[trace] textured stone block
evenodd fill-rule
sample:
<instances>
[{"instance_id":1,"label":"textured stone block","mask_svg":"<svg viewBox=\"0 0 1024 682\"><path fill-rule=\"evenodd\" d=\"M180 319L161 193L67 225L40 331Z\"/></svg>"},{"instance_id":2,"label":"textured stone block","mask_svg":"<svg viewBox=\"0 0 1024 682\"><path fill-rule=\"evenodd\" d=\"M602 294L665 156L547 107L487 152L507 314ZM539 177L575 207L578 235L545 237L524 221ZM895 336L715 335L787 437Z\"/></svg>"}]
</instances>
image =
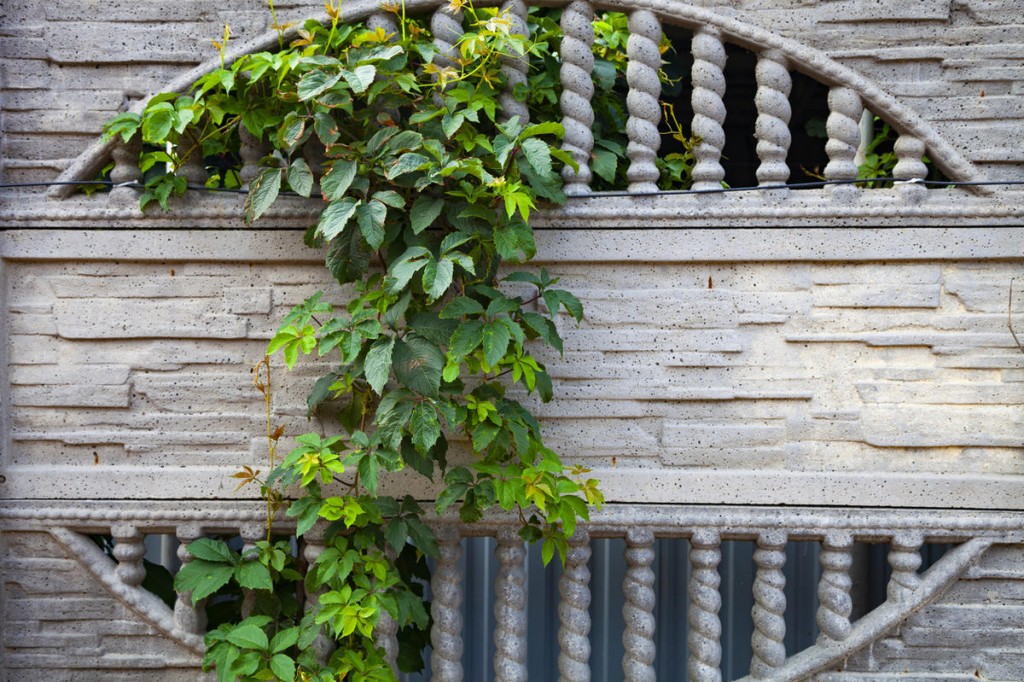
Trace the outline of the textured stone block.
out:
<instances>
[{"instance_id":1,"label":"textured stone block","mask_svg":"<svg viewBox=\"0 0 1024 682\"><path fill-rule=\"evenodd\" d=\"M167 338L210 338L237 339L246 337L247 326L245 318L213 311L207 303L185 299L166 302L155 300L139 303L128 300L95 299L84 305L61 300L55 304L54 309L59 335L69 339L109 339L162 337Z\"/></svg>"}]
</instances>

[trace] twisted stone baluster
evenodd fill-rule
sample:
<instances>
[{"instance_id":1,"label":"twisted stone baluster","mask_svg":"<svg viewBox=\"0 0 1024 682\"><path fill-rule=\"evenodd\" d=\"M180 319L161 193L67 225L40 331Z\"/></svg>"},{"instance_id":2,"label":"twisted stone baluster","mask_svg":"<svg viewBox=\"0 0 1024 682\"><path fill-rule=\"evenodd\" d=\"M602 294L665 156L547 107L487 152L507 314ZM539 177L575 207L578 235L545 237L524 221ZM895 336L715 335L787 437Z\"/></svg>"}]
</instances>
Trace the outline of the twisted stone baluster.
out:
<instances>
[{"instance_id":1,"label":"twisted stone baluster","mask_svg":"<svg viewBox=\"0 0 1024 682\"><path fill-rule=\"evenodd\" d=\"M521 125L527 125L529 121L529 111L525 102L517 100L513 95L514 90L518 85L526 86L529 67L529 59L528 54L507 54L500 58L502 74L505 80L504 88L498 97L502 120L507 120L513 117L517 116ZM527 4L522 0L506 0L501 7L501 12L506 13L508 18L511 22L510 31L512 35L528 36L527 17Z\"/></svg>"},{"instance_id":2,"label":"twisted stone baluster","mask_svg":"<svg viewBox=\"0 0 1024 682\"><path fill-rule=\"evenodd\" d=\"M592 175L589 163L594 144L593 132L594 112L591 103L594 92L592 74L594 61L592 47L594 41L593 22L594 14L592 5L585 0L574 0L564 8L561 20L563 35L559 52L561 56L560 79L563 89L560 99L560 104L565 132L561 148L570 154L579 166L578 172L567 166L563 167L564 192L568 195L579 195L588 193Z\"/></svg>"},{"instance_id":3,"label":"twisted stone baluster","mask_svg":"<svg viewBox=\"0 0 1024 682\"><path fill-rule=\"evenodd\" d=\"M694 147L695 165L692 174L694 190L713 190L721 188L725 173L720 161L725 142L723 124L727 113L723 101L726 86L724 71L726 54L720 34L714 28L704 27L694 32L691 49L693 57L691 101L694 113L692 128L693 135L700 140Z\"/></svg>"},{"instance_id":4,"label":"twisted stone baluster","mask_svg":"<svg viewBox=\"0 0 1024 682\"><path fill-rule=\"evenodd\" d=\"M206 628L206 619L204 606L205 600L193 606L191 592L181 592L177 594L174 609L174 632L195 635L202 635ZM191 553L187 551L187 545L202 536L202 530L197 524L187 524L176 528L176 536L180 543L177 549L177 556L183 567L193 560Z\"/></svg>"},{"instance_id":5,"label":"twisted stone baluster","mask_svg":"<svg viewBox=\"0 0 1024 682\"><path fill-rule=\"evenodd\" d=\"M755 630L752 636L753 657L750 670L751 676L757 679L769 679L785 662L786 652L784 643L786 628L785 617L786 599L784 591L785 577L782 571L786 558L785 549L787 538L785 532L769 532L759 535L753 557L757 570L753 588L754 605L752 609L752 617Z\"/></svg>"},{"instance_id":6,"label":"twisted stone baluster","mask_svg":"<svg viewBox=\"0 0 1024 682\"><path fill-rule=\"evenodd\" d=\"M590 582L591 576L588 565L591 554L588 531L578 526L569 542L570 548L567 554L565 567L559 581L559 590L561 597L558 607L560 623L558 638L560 649L558 658L559 682L591 682L589 661L591 649L589 639L591 624L589 609L591 599Z\"/></svg>"},{"instance_id":7,"label":"twisted stone baluster","mask_svg":"<svg viewBox=\"0 0 1024 682\"><path fill-rule=\"evenodd\" d=\"M397 658L399 646L397 637L398 629L398 624L387 611L382 610L374 630L375 643L384 650L385 659L397 676L399 672L397 665Z\"/></svg>"},{"instance_id":8,"label":"twisted stone baluster","mask_svg":"<svg viewBox=\"0 0 1024 682\"><path fill-rule=\"evenodd\" d=\"M689 556L692 569L689 587L689 607L688 611L689 631L688 639L689 649L688 669L690 682L721 682L721 621L719 615L721 604L719 589L721 580L718 571L718 566L721 560L720 541L718 533L712 530L698 530L693 534Z\"/></svg>"},{"instance_id":9,"label":"twisted stone baluster","mask_svg":"<svg viewBox=\"0 0 1024 682\"><path fill-rule=\"evenodd\" d=\"M239 154L241 158L242 164L239 174L240 181L243 187L248 187L249 183L257 175L259 161L265 154L265 146L262 140L252 134L241 124L238 129L240 142Z\"/></svg>"},{"instance_id":10,"label":"twisted stone baluster","mask_svg":"<svg viewBox=\"0 0 1024 682\"><path fill-rule=\"evenodd\" d=\"M626 536L626 549L624 555L627 567L623 587L625 601L623 608L625 627L623 635L624 654L623 667L626 682L652 682L656 679L653 664L655 657L655 646L654 641L655 621L653 613L655 605L654 581L656 577L651 567L655 557L653 532L648 529L630 529Z\"/></svg>"},{"instance_id":11,"label":"twisted stone baluster","mask_svg":"<svg viewBox=\"0 0 1024 682\"><path fill-rule=\"evenodd\" d=\"M527 679L526 656L526 576L524 565L526 554L523 542L514 528L503 528L498 534L495 552L498 562L498 572L495 582L495 598L494 613L496 621L494 636L495 647L494 666L496 682L523 682Z\"/></svg>"},{"instance_id":12,"label":"twisted stone baluster","mask_svg":"<svg viewBox=\"0 0 1024 682\"><path fill-rule=\"evenodd\" d=\"M895 602L902 601L907 594L918 586L920 579L916 571L920 566L922 561L920 551L924 539L920 534L912 533L903 533L893 536L888 555L888 561L892 569L892 573L887 589L888 600Z\"/></svg>"},{"instance_id":13,"label":"twisted stone baluster","mask_svg":"<svg viewBox=\"0 0 1024 682\"><path fill-rule=\"evenodd\" d=\"M113 554L118 563L114 574L123 584L134 587L141 585L146 573L143 561L146 550L144 544L144 535L137 527L126 524L117 524L111 528L111 535L115 542Z\"/></svg>"},{"instance_id":14,"label":"twisted stone baluster","mask_svg":"<svg viewBox=\"0 0 1024 682\"><path fill-rule=\"evenodd\" d=\"M901 134L894 145L894 151L897 157L897 162L893 169L893 177L909 180L924 180L927 176L928 170L922 159L926 151L925 143L913 135ZM902 198L909 203L917 203L924 199L927 194L927 189L925 185L920 183L906 182L904 183L896 183L897 190Z\"/></svg>"},{"instance_id":15,"label":"twisted stone baluster","mask_svg":"<svg viewBox=\"0 0 1024 682\"><path fill-rule=\"evenodd\" d=\"M759 185L783 185L789 179L790 171L786 161L791 142L789 123L791 116L789 97L792 86L792 80L785 57L780 51L766 50L759 55L755 73L757 88L755 99L758 114L755 125L756 149L761 162L756 172Z\"/></svg>"},{"instance_id":16,"label":"twisted stone baluster","mask_svg":"<svg viewBox=\"0 0 1024 682\"><path fill-rule=\"evenodd\" d=\"M661 84L658 74L661 64L659 45L662 34L660 20L649 10L636 10L630 14L628 23L629 35L627 46L628 63L626 76L628 84L627 105L629 113L626 129L629 140L626 153L631 162L627 174L629 182L628 191L634 193L647 193L656 192L659 173L655 162L660 144L660 135L658 128L661 113L659 100Z\"/></svg>"},{"instance_id":17,"label":"twisted stone baluster","mask_svg":"<svg viewBox=\"0 0 1024 682\"><path fill-rule=\"evenodd\" d=\"M853 537L848 534L830 534L825 537L820 557L822 572L818 588L818 595L820 604L817 614L817 621L820 632L819 641L827 640L842 641L848 637L850 630L850 616L852 608L850 568L852 564Z\"/></svg>"},{"instance_id":18,"label":"twisted stone baluster","mask_svg":"<svg viewBox=\"0 0 1024 682\"><path fill-rule=\"evenodd\" d=\"M258 551L256 545L258 541L265 539L266 533L265 526L261 523L245 523L240 526L239 532L243 542L241 553L243 560L250 561L257 561ZM241 606L241 613L243 618L251 616L256 605L257 593L254 589L242 588L243 598Z\"/></svg>"},{"instance_id":19,"label":"twisted stone baluster","mask_svg":"<svg viewBox=\"0 0 1024 682\"><path fill-rule=\"evenodd\" d=\"M858 167L855 160L861 137L859 122L862 116L863 108L859 95L853 90L845 87L834 87L829 91L828 100L830 111L826 124L827 138L826 151L830 159L824 170L826 180L848 181L857 179ZM851 184L828 185L828 191L834 199L842 201L850 200L858 196L858 189Z\"/></svg>"},{"instance_id":20,"label":"twisted stone baluster","mask_svg":"<svg viewBox=\"0 0 1024 682\"><path fill-rule=\"evenodd\" d=\"M444 527L437 532L440 556L432 576L431 587L433 598L431 605L433 624L431 631L431 665L434 682L461 682L463 678L462 657L463 651L461 606L463 598L462 579L458 564L462 554L457 528Z\"/></svg>"},{"instance_id":21,"label":"twisted stone baluster","mask_svg":"<svg viewBox=\"0 0 1024 682\"><path fill-rule=\"evenodd\" d=\"M139 168L139 158L142 151L141 136L135 136L125 144L119 136L111 151L111 156L114 166L110 173L110 181L116 184L111 190L110 197L116 201L127 200L135 201L137 194L133 189L126 187L116 187L117 184L142 182L142 174Z\"/></svg>"},{"instance_id":22,"label":"twisted stone baluster","mask_svg":"<svg viewBox=\"0 0 1024 682\"><path fill-rule=\"evenodd\" d=\"M399 32L399 26L393 14L387 12L379 11L371 14L367 20L367 28L372 31L376 31L378 28L382 28L388 37L389 42L394 42Z\"/></svg>"},{"instance_id":23,"label":"twisted stone baluster","mask_svg":"<svg viewBox=\"0 0 1024 682\"><path fill-rule=\"evenodd\" d=\"M463 32L461 11L451 12L443 5L431 15L431 31L434 37L434 42L437 52L432 62L442 69L450 67L457 68L458 49L456 45ZM440 105L442 100L439 92L435 92L433 97L436 104Z\"/></svg>"},{"instance_id":24,"label":"twisted stone baluster","mask_svg":"<svg viewBox=\"0 0 1024 682\"><path fill-rule=\"evenodd\" d=\"M324 534L327 526L322 522L318 522L302 536L303 544L302 555L309 567L313 566L320 555L325 549L324 542ZM331 640L322 629L315 638L312 645L318 661L325 663L330 656L334 648ZM317 594L307 593L304 608L305 614L315 611L317 607Z\"/></svg>"},{"instance_id":25,"label":"twisted stone baluster","mask_svg":"<svg viewBox=\"0 0 1024 682\"><path fill-rule=\"evenodd\" d=\"M201 145L193 149L184 163L178 170L178 175L183 176L189 186L194 186L203 187L209 178L203 157ZM179 146L179 153L185 153L187 151L187 143Z\"/></svg>"}]
</instances>

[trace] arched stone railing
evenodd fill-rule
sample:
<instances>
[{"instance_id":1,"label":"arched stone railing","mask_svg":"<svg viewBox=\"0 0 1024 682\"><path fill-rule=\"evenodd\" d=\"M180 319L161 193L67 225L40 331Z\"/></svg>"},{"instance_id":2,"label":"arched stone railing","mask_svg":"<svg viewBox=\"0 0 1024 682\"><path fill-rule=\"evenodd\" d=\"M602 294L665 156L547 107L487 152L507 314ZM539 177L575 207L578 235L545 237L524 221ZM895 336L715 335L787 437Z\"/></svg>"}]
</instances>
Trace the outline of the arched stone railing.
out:
<instances>
[{"instance_id":1,"label":"arched stone railing","mask_svg":"<svg viewBox=\"0 0 1024 682\"><path fill-rule=\"evenodd\" d=\"M686 538L690 543L688 681L701 682L721 681L722 633L719 565L724 540L752 540L756 543L751 674L739 682L804 680L828 670L897 629L907 619L937 599L981 559L991 546L1024 542L1020 518L991 512L966 512L952 517L943 512L809 508L796 510L750 507L611 506L600 512L574 537L560 581L558 678L565 682L583 682L592 678L587 637L590 630L590 540L596 538L625 537L623 668L626 680L653 680L655 653L655 538ZM194 608L188 594L180 594L173 610L142 587L142 542L147 533L174 533L185 544L204 532L233 535L262 518L259 505L211 505L201 510L180 506L157 509L130 502L117 511L97 504L88 509L35 504L0 509L0 527L15 520L23 530L37 525L51 534L61 546L121 602L184 649L195 653L198 667L205 621L202 602ZM433 682L463 680L461 603L463 599L463 576L459 573L460 539L467 534L497 537L496 636L495 670L521 680L526 660L524 552L511 519L495 517L467 527L449 518L434 521L442 554L433 577ZM817 592L820 603L817 619L821 635L813 646L787 658L784 645L786 604L782 568L787 542L820 542L821 580L797 587ZM855 542L887 542L891 573L885 602L851 623L851 559ZM922 545L933 542L957 545L926 571L919 573ZM112 561L84 534L109 534L116 542ZM394 650L394 629L383 626L378 630L385 650ZM315 534L306 537L305 556L313 559L320 551ZM288 519L281 519L278 532L289 532Z\"/></svg>"},{"instance_id":2,"label":"arched stone railing","mask_svg":"<svg viewBox=\"0 0 1024 682\"><path fill-rule=\"evenodd\" d=\"M893 216L961 219L966 215L988 220L1019 215L1021 209L997 198L1000 193L985 185L930 194L922 183L927 173L924 154L954 182L980 183L986 178L922 117L868 79L818 50L711 9L661 0L608 0L601 3L573 0L566 4L562 19L562 120L566 129L564 147L581 165L579 172L565 169L566 191L573 199L564 207L540 217L538 227L549 222L560 226L614 224L621 222L622 193L591 192L589 162L593 144L590 71L593 34L590 24L595 7L629 13L628 72L628 197L633 197L632 214L642 213L654 225L694 218L727 221L809 218L882 221ZM660 142L657 70L661 63L657 45L664 23L692 30L693 133L701 140L695 147L694 189L683 196L657 193L655 160ZM721 194L725 79L723 72L726 42L742 47L756 54L758 191ZM789 178L788 167L791 71L801 72L829 87L825 178L829 187L793 192L784 186ZM857 174L856 152L861 145L861 115L867 109L897 130L895 188L867 190L852 184ZM136 152L115 140L93 144L58 179L67 183L92 176L112 158L116 165L111 178L120 183L142 179L127 163ZM441 51L457 36L458 25L435 0L413 0L405 4L409 12L435 11L433 23ZM392 21L373 1L363 0L346 6L344 20L366 20L371 24ZM216 57L167 84L162 90L185 91L197 79L222 64ZM246 53L274 48L278 34L271 32L234 48L226 57L229 62ZM258 141L243 139L243 179L253 175ZM122 218L137 214L126 202L113 204L96 212L97 217ZM225 209L210 203L183 207L182 212L215 217ZM504 66L510 85L522 79L521 66L510 63ZM52 198L65 198L75 191L74 185L61 185L51 191ZM294 207L279 211L284 219L307 220L306 211L297 216ZM524 3L511 2L506 5L517 17L527 10ZM512 97L504 97L504 108L517 106ZM280 217L272 209L267 220Z\"/></svg>"}]
</instances>

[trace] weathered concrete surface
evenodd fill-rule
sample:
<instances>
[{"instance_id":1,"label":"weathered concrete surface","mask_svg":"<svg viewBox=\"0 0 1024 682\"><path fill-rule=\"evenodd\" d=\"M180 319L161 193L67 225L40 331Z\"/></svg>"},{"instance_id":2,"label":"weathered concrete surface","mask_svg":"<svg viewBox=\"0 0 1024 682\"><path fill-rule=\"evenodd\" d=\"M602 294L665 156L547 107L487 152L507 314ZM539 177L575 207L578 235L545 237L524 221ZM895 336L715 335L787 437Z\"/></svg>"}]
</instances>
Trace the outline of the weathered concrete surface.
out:
<instances>
[{"instance_id":1,"label":"weathered concrete surface","mask_svg":"<svg viewBox=\"0 0 1024 682\"><path fill-rule=\"evenodd\" d=\"M584 303L587 318L579 327L562 318L565 354L540 351L556 382L556 401L538 407L550 444L566 456L596 469L610 500L623 502L750 503L1024 508L1024 416L1024 355L1007 327L1011 280L1017 282L1012 312L1018 325L1024 312L1024 285L1019 278L1024 233L1014 230L836 230L540 232L541 258ZM3 243L9 393L8 428L0 496L15 498L38 497L225 497L229 472L262 459L262 409L249 372L285 312L321 287L336 301L341 291L327 282L317 254L302 247L297 232L207 231L132 232L10 232ZM277 359L274 365L275 413L293 435L308 430L303 399L318 369L311 361L288 374ZM401 485L429 497L434 489L403 479Z\"/></svg>"},{"instance_id":2,"label":"weathered concrete surface","mask_svg":"<svg viewBox=\"0 0 1024 682\"><path fill-rule=\"evenodd\" d=\"M53 178L98 134L101 124L124 104L150 93L204 59L217 56L209 40L220 37L225 23L229 23L237 43L268 31L270 19L262 4L254 1L220 7L201 2L176 3L172 10L154 0L108 3L29 0L6 1L0 16L0 52L4 177L9 183ZM1024 25L1017 0L935 0L880 3L869 0L743 0L739 2L700 2L711 10L804 43L870 79L936 126L941 135L981 168L984 174L995 179L1024 179L1024 153L1018 124L1024 93L1021 83L1024 72ZM318 3L275 3L281 23L323 12Z\"/></svg>"}]
</instances>

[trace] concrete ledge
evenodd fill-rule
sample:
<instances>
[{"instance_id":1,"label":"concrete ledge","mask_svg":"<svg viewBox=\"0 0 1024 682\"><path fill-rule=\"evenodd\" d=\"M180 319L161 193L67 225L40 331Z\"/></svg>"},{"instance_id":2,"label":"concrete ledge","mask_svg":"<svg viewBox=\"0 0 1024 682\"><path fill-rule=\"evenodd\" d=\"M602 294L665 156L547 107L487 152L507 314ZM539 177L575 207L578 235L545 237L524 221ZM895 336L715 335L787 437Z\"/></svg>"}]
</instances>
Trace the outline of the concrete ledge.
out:
<instances>
[{"instance_id":1,"label":"concrete ledge","mask_svg":"<svg viewBox=\"0 0 1024 682\"><path fill-rule=\"evenodd\" d=\"M636 469L597 469L588 475L599 479L608 503L645 504L768 505L850 507L879 507L1001 510L1024 510L1024 476L1002 475L960 475L913 473L738 471ZM66 466L11 466L0 469L5 482L0 485L0 499L75 500L99 499L118 500L254 500L256 490L233 493L236 481L229 477L238 467L194 466L183 467L109 466L90 468ZM383 493L412 496L424 500L434 499L440 489L415 473L399 472L382 481Z\"/></svg>"},{"instance_id":2,"label":"concrete ledge","mask_svg":"<svg viewBox=\"0 0 1024 682\"><path fill-rule=\"evenodd\" d=\"M982 230L962 227L885 229L848 227L731 229L727 228L623 229L606 228L560 229L556 227L537 230L538 263L563 262L829 262L1020 259L1024 256L1024 228L994 227ZM302 232L296 229L151 229L117 230L85 229L13 230L0 234L0 258L11 260L213 261L266 263L293 262L321 262L323 254L302 245Z\"/></svg>"}]
</instances>

